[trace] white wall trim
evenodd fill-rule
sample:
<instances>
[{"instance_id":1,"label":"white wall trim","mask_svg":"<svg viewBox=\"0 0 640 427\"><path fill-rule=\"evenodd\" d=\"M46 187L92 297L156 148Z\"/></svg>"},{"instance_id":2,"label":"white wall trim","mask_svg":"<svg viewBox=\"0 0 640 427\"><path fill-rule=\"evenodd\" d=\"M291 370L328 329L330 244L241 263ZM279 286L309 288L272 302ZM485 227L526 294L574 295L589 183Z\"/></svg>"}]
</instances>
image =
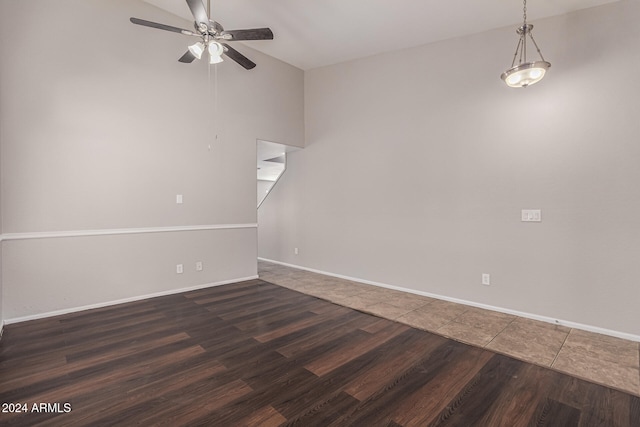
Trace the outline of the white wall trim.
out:
<instances>
[{"instance_id":1,"label":"white wall trim","mask_svg":"<svg viewBox=\"0 0 640 427\"><path fill-rule=\"evenodd\" d=\"M185 288L175 289L144 295L88 305L32 315L9 319L5 319L4 322L6 325L56 316L82 311L109 306L131 302L190 291L245 281L260 278L256 275L252 276L204 284Z\"/></svg>"},{"instance_id":2,"label":"white wall trim","mask_svg":"<svg viewBox=\"0 0 640 427\"><path fill-rule=\"evenodd\" d=\"M475 302L445 296L377 282L333 273L279 261L258 257L259 260L294 268L361 283L405 292L438 299L474 307L490 310L530 319L563 326L615 337L636 342L640 342L640 336L623 332L598 327L539 315Z\"/></svg>"},{"instance_id":3,"label":"white wall trim","mask_svg":"<svg viewBox=\"0 0 640 427\"><path fill-rule=\"evenodd\" d=\"M60 238L92 236L134 234L157 233L195 231L232 229L257 228L257 223L248 223L246 224L226 224L206 225L184 226L155 227L137 228L112 229L90 230L78 230L64 231L42 232L18 233L7 233L0 235L0 241L35 239Z\"/></svg>"}]
</instances>

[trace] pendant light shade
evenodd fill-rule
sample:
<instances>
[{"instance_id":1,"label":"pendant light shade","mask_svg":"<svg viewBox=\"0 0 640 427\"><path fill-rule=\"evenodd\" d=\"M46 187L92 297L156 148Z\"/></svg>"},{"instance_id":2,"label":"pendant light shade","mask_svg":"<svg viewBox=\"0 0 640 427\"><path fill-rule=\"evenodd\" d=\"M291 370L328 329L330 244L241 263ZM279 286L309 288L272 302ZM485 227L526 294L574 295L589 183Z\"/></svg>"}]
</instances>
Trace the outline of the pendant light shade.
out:
<instances>
[{"instance_id":1,"label":"pendant light shade","mask_svg":"<svg viewBox=\"0 0 640 427\"><path fill-rule=\"evenodd\" d=\"M521 64L511 68L503 73L501 77L509 87L526 87L539 81L544 77L546 70L550 67L550 63L543 61L537 61L535 62L530 62Z\"/></svg>"},{"instance_id":2,"label":"pendant light shade","mask_svg":"<svg viewBox=\"0 0 640 427\"><path fill-rule=\"evenodd\" d=\"M527 87L540 81L545 75L551 64L545 60L532 34L533 25L527 23L527 13L526 0L524 0L524 23L516 31L520 36L514 57L510 68L501 74L501 79L510 87ZM527 61L527 36L531 39L539 55L541 60L537 61ZM516 60L518 60L518 64L516 66Z\"/></svg>"}]
</instances>

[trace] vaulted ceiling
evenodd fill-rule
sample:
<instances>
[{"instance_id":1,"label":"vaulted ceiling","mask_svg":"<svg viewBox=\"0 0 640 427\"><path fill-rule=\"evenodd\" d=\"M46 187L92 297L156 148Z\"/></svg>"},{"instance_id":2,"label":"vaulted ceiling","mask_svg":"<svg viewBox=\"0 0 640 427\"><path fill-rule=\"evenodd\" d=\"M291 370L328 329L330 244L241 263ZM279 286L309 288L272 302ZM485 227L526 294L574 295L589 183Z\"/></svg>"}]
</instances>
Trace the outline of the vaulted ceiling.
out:
<instances>
[{"instance_id":1,"label":"vaulted ceiling","mask_svg":"<svg viewBox=\"0 0 640 427\"><path fill-rule=\"evenodd\" d=\"M237 29L269 26L273 31L276 38L272 41L245 42L248 46L305 70L381 53L513 25L515 29L522 21L522 2L518 0L269 0L211 0L212 18L219 22L227 29ZM619 0L528 0L528 15L530 21L614 2ZM149 3L186 19L193 21L186 3L182 0L144 0Z\"/></svg>"}]
</instances>

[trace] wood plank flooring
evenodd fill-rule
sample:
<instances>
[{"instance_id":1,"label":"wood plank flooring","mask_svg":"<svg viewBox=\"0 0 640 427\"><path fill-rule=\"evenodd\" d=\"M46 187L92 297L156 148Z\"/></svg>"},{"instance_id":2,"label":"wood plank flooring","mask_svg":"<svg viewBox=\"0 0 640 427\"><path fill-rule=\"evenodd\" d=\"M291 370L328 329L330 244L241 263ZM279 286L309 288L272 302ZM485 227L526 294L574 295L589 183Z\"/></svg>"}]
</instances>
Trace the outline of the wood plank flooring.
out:
<instances>
[{"instance_id":1,"label":"wood plank flooring","mask_svg":"<svg viewBox=\"0 0 640 427\"><path fill-rule=\"evenodd\" d=\"M4 410L16 410L15 404L27 404L27 412L0 412L0 425L83 426L87 425L352 426L640 426L640 397L634 396L387 320L346 308L260 280L256 280L6 326L0 345L0 400Z\"/></svg>"}]
</instances>

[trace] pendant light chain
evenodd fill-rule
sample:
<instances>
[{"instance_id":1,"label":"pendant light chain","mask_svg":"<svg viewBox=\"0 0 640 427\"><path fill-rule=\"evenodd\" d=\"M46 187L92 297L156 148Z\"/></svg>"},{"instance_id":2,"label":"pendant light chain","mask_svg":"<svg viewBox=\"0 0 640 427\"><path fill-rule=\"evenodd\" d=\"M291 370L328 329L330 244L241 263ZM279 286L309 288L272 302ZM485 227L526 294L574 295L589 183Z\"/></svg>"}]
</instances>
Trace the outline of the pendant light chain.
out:
<instances>
[{"instance_id":1,"label":"pendant light chain","mask_svg":"<svg viewBox=\"0 0 640 427\"><path fill-rule=\"evenodd\" d=\"M523 50L522 48L525 63L527 60L527 52L526 37L528 32L530 36L531 34L527 26L527 0L523 0L523 21L524 19L523 28L523 32L522 36L523 42ZM520 62L521 64L522 62L522 57Z\"/></svg>"}]
</instances>

